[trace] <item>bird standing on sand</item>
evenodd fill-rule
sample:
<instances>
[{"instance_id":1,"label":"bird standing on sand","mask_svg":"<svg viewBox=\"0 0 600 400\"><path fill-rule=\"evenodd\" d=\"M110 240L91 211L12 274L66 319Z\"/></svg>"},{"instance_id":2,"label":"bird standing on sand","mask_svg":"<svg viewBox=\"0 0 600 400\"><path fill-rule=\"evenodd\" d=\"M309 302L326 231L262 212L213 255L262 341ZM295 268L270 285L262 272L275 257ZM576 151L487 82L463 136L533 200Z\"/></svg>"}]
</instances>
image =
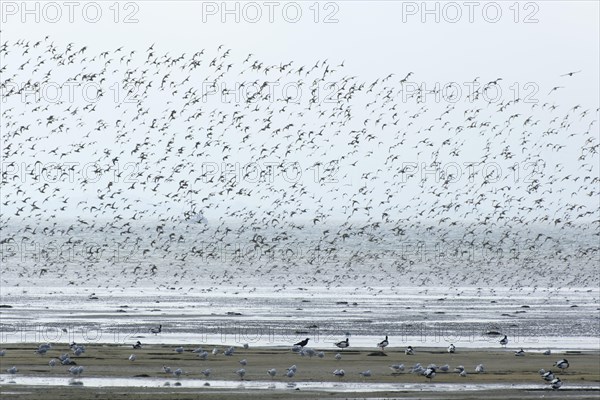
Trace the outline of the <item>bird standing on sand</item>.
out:
<instances>
[{"instance_id":1,"label":"bird standing on sand","mask_svg":"<svg viewBox=\"0 0 600 400\"><path fill-rule=\"evenodd\" d=\"M156 335L159 333L161 333L162 329L162 325L158 325L160 326L152 328L151 327L150 332Z\"/></svg>"},{"instance_id":2,"label":"bird standing on sand","mask_svg":"<svg viewBox=\"0 0 600 400\"><path fill-rule=\"evenodd\" d=\"M381 348L382 353L383 352L385 347L387 347L389 344L388 340L388 336L386 335L385 339L377 344L377 347Z\"/></svg>"},{"instance_id":3,"label":"bird standing on sand","mask_svg":"<svg viewBox=\"0 0 600 400\"><path fill-rule=\"evenodd\" d=\"M431 382L431 381L436 374L436 368L434 367L428 367L423 373L424 376Z\"/></svg>"},{"instance_id":4,"label":"bird standing on sand","mask_svg":"<svg viewBox=\"0 0 600 400\"><path fill-rule=\"evenodd\" d=\"M449 354L450 353L455 353L455 351L456 349L454 344L450 344L447 350Z\"/></svg>"},{"instance_id":5,"label":"bird standing on sand","mask_svg":"<svg viewBox=\"0 0 600 400\"><path fill-rule=\"evenodd\" d=\"M503 338L504 339L501 339L499 343L503 346L504 346L505 348L508 343L508 339L506 334Z\"/></svg>"},{"instance_id":6,"label":"bird standing on sand","mask_svg":"<svg viewBox=\"0 0 600 400\"><path fill-rule=\"evenodd\" d=\"M551 385L552 389L556 390L560 388L562 385L562 380L561 382L560 378L554 378L556 379L552 380Z\"/></svg>"},{"instance_id":7,"label":"bird standing on sand","mask_svg":"<svg viewBox=\"0 0 600 400\"><path fill-rule=\"evenodd\" d=\"M405 349L405 354L408 355L414 355L414 348L413 350L412 346L408 346L406 350Z\"/></svg>"},{"instance_id":8,"label":"bird standing on sand","mask_svg":"<svg viewBox=\"0 0 600 400\"><path fill-rule=\"evenodd\" d=\"M133 345L131 346L135 349L141 349L142 347L142 345L140 341L138 341Z\"/></svg>"},{"instance_id":9,"label":"bird standing on sand","mask_svg":"<svg viewBox=\"0 0 600 400\"><path fill-rule=\"evenodd\" d=\"M562 359L553 364L557 367L562 370L560 371L564 373L564 369L567 369L569 366L569 362L566 360L568 359Z\"/></svg>"},{"instance_id":10,"label":"bird standing on sand","mask_svg":"<svg viewBox=\"0 0 600 400\"><path fill-rule=\"evenodd\" d=\"M343 349L349 347L349 338L347 338L343 341L341 341L334 344L339 348Z\"/></svg>"},{"instance_id":11,"label":"bird standing on sand","mask_svg":"<svg viewBox=\"0 0 600 400\"><path fill-rule=\"evenodd\" d=\"M309 338L307 338L295 344L294 345L294 346L298 346L303 347L307 345L309 341Z\"/></svg>"}]
</instances>

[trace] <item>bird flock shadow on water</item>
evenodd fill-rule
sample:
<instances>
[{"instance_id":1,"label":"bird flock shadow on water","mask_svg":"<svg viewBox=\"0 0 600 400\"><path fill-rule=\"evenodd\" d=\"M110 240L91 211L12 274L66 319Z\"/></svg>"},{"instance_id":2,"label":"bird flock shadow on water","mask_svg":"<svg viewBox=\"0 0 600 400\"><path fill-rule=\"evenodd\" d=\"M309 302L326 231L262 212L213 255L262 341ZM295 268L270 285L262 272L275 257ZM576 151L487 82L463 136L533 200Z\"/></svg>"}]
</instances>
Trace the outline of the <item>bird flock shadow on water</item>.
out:
<instances>
[{"instance_id":1,"label":"bird flock shadow on water","mask_svg":"<svg viewBox=\"0 0 600 400\"><path fill-rule=\"evenodd\" d=\"M598 104L564 104L559 95L586 71L558 76L550 91L542 87L534 97L514 94L500 77L474 77L471 83L476 89L458 99L416 87L418 71L393 71L382 77L353 76L351 65L329 60L267 62L258 54L241 54L222 45L175 55L159 47L99 49L80 43L57 43L47 36L37 41L19 40L2 44L2 231L3 283L13 285L60 282L73 285L130 286L264 285L266 281L278 289L291 285L349 286L414 285L486 285L568 287L593 287L599 284L594 265L598 255ZM491 101L489 93L503 87L501 98Z\"/></svg>"}]
</instances>

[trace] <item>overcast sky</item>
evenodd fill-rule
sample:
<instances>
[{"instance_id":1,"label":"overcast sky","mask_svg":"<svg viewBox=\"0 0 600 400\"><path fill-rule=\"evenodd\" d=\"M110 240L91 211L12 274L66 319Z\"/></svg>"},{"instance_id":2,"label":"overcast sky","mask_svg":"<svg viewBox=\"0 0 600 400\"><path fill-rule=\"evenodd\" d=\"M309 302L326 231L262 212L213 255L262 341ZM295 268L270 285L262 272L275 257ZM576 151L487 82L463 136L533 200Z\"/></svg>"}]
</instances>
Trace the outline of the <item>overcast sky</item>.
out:
<instances>
[{"instance_id":1,"label":"overcast sky","mask_svg":"<svg viewBox=\"0 0 600 400\"><path fill-rule=\"evenodd\" d=\"M158 55L167 52L174 57L186 53L190 55L205 48L208 54L214 53L218 44L230 48L239 61L249 53L268 64L277 65L293 60L296 65L312 65L318 60L328 59L331 66L344 62L344 73L359 76L360 81L370 81L394 73L396 82L410 72L414 72L411 80L433 90L436 83L458 82L464 90L463 97L467 95L467 87L462 84L480 76L483 83L502 77L501 88L507 101L514 98L506 94L517 87L521 98L529 94L526 84L535 83L534 96L542 102L547 101L549 89L564 85L551 99L568 108L580 103L584 109L597 109L599 101L599 5L598 1L464 2L339 1L331 2L206 2L184 1L76 2L71 6L64 2L7 2L2 3L2 43L23 39L35 42L48 35L60 48L73 41L77 47L86 46L92 55L104 51L112 52L119 47L143 53L152 43ZM582 70L571 78L559 75ZM568 151L578 152L580 148L574 147ZM556 137L557 143L567 138Z\"/></svg>"}]
</instances>

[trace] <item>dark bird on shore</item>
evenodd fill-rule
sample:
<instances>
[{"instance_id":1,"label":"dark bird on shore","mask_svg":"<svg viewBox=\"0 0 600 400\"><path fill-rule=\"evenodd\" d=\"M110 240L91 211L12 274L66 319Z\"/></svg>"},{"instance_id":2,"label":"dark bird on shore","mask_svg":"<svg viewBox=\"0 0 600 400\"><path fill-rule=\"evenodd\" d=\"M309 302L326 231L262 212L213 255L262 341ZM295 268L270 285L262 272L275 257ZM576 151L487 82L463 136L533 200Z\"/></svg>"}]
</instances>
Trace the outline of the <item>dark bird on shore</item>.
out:
<instances>
[{"instance_id":1,"label":"dark bird on shore","mask_svg":"<svg viewBox=\"0 0 600 400\"><path fill-rule=\"evenodd\" d=\"M303 347L307 345L309 341L309 338L307 338L295 344L294 345L294 346L298 346Z\"/></svg>"}]
</instances>

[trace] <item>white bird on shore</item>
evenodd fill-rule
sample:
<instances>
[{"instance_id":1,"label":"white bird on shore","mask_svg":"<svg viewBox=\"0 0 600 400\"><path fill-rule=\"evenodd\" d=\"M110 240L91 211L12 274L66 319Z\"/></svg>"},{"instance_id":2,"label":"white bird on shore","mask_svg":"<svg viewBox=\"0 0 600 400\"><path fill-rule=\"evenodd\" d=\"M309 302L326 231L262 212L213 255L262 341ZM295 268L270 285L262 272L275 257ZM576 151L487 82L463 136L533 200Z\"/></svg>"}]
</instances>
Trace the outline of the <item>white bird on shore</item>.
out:
<instances>
[{"instance_id":1,"label":"white bird on shore","mask_svg":"<svg viewBox=\"0 0 600 400\"><path fill-rule=\"evenodd\" d=\"M235 372L243 381L243 379L246 373L246 370L243 368L240 369Z\"/></svg>"},{"instance_id":2,"label":"white bird on shore","mask_svg":"<svg viewBox=\"0 0 600 400\"><path fill-rule=\"evenodd\" d=\"M199 352L198 357L202 360L206 360L208 357L208 352L204 351L200 353Z\"/></svg>"},{"instance_id":3,"label":"white bird on shore","mask_svg":"<svg viewBox=\"0 0 600 400\"><path fill-rule=\"evenodd\" d=\"M267 372L271 377L275 377L277 373L277 370L274 368L267 370Z\"/></svg>"},{"instance_id":4,"label":"white bird on shore","mask_svg":"<svg viewBox=\"0 0 600 400\"><path fill-rule=\"evenodd\" d=\"M181 368L177 368L174 372L173 370L173 375L178 378L181 376L183 372Z\"/></svg>"},{"instance_id":5,"label":"white bird on shore","mask_svg":"<svg viewBox=\"0 0 600 400\"><path fill-rule=\"evenodd\" d=\"M19 371L18 370L16 366L11 367L6 370L9 374L15 374Z\"/></svg>"},{"instance_id":6,"label":"white bird on shore","mask_svg":"<svg viewBox=\"0 0 600 400\"><path fill-rule=\"evenodd\" d=\"M56 366L56 359L51 359L52 360L49 360L48 364L51 368L52 367Z\"/></svg>"},{"instance_id":7,"label":"white bird on shore","mask_svg":"<svg viewBox=\"0 0 600 400\"><path fill-rule=\"evenodd\" d=\"M135 354L131 354L128 359L128 360L132 362L136 360L136 356Z\"/></svg>"},{"instance_id":8,"label":"white bird on shore","mask_svg":"<svg viewBox=\"0 0 600 400\"><path fill-rule=\"evenodd\" d=\"M450 353L455 353L456 349L455 345L454 344L450 344L447 350L449 354Z\"/></svg>"},{"instance_id":9,"label":"white bird on shore","mask_svg":"<svg viewBox=\"0 0 600 400\"><path fill-rule=\"evenodd\" d=\"M247 364L247 360L245 359L243 359L239 361L239 364L243 366L246 366Z\"/></svg>"},{"instance_id":10,"label":"white bird on shore","mask_svg":"<svg viewBox=\"0 0 600 400\"><path fill-rule=\"evenodd\" d=\"M372 376L371 370L367 370L365 371L359 373L359 374L364 377L368 377Z\"/></svg>"},{"instance_id":11,"label":"white bird on shore","mask_svg":"<svg viewBox=\"0 0 600 400\"><path fill-rule=\"evenodd\" d=\"M345 376L345 371L342 369L337 369L333 371L333 374L336 376L341 377Z\"/></svg>"},{"instance_id":12,"label":"white bird on shore","mask_svg":"<svg viewBox=\"0 0 600 400\"><path fill-rule=\"evenodd\" d=\"M1 350L0 351L0 357L1 357L5 356L6 352L7 351L3 349Z\"/></svg>"},{"instance_id":13,"label":"white bird on shore","mask_svg":"<svg viewBox=\"0 0 600 400\"><path fill-rule=\"evenodd\" d=\"M439 368L440 371L444 372L448 372L450 367L448 366L450 365L446 364L440 367Z\"/></svg>"},{"instance_id":14,"label":"white bird on shore","mask_svg":"<svg viewBox=\"0 0 600 400\"><path fill-rule=\"evenodd\" d=\"M478 373L483 373L485 372L485 368L483 364L478 364L475 368L475 372Z\"/></svg>"},{"instance_id":15,"label":"white bird on shore","mask_svg":"<svg viewBox=\"0 0 600 400\"><path fill-rule=\"evenodd\" d=\"M157 327L151 328L150 331L152 333L155 335L157 335L157 334L162 332L162 325L160 325Z\"/></svg>"},{"instance_id":16,"label":"white bird on shore","mask_svg":"<svg viewBox=\"0 0 600 400\"><path fill-rule=\"evenodd\" d=\"M467 376L467 372L468 371L464 370L458 374L460 375L458 376L465 377Z\"/></svg>"},{"instance_id":17,"label":"white bird on shore","mask_svg":"<svg viewBox=\"0 0 600 400\"><path fill-rule=\"evenodd\" d=\"M406 350L405 349L405 354L408 355L414 355L414 348L413 350L412 346L408 346Z\"/></svg>"},{"instance_id":18,"label":"white bird on shore","mask_svg":"<svg viewBox=\"0 0 600 400\"><path fill-rule=\"evenodd\" d=\"M405 368L404 364L394 364L390 366L390 368L393 372L394 373L399 373L404 371L405 369Z\"/></svg>"},{"instance_id":19,"label":"white bird on shore","mask_svg":"<svg viewBox=\"0 0 600 400\"><path fill-rule=\"evenodd\" d=\"M429 367L431 368L427 368L422 374L431 382L431 381L436 374L436 369L433 367Z\"/></svg>"},{"instance_id":20,"label":"white bird on shore","mask_svg":"<svg viewBox=\"0 0 600 400\"><path fill-rule=\"evenodd\" d=\"M167 366L163 366L163 372L168 374L172 373L172 369L171 368Z\"/></svg>"},{"instance_id":21,"label":"white bird on shore","mask_svg":"<svg viewBox=\"0 0 600 400\"><path fill-rule=\"evenodd\" d=\"M194 353L200 353L204 352L203 348L201 347L199 347L195 349L191 352Z\"/></svg>"},{"instance_id":22,"label":"white bird on shore","mask_svg":"<svg viewBox=\"0 0 600 400\"><path fill-rule=\"evenodd\" d=\"M560 388L562 385L562 380L561 382L560 378L555 378L551 383L551 385L552 389L556 390Z\"/></svg>"},{"instance_id":23,"label":"white bird on shore","mask_svg":"<svg viewBox=\"0 0 600 400\"><path fill-rule=\"evenodd\" d=\"M337 353L334 358L337 360L341 360L342 356L340 353Z\"/></svg>"},{"instance_id":24,"label":"white bird on shore","mask_svg":"<svg viewBox=\"0 0 600 400\"><path fill-rule=\"evenodd\" d=\"M234 354L235 350L234 346L230 347L223 352L224 355L227 356L232 356Z\"/></svg>"},{"instance_id":25,"label":"white bird on shore","mask_svg":"<svg viewBox=\"0 0 600 400\"><path fill-rule=\"evenodd\" d=\"M215 355L219 354L220 350L216 347L214 347L212 351L212 354Z\"/></svg>"},{"instance_id":26,"label":"white bird on shore","mask_svg":"<svg viewBox=\"0 0 600 400\"><path fill-rule=\"evenodd\" d=\"M515 352L515 356L525 356L525 351L521 348L520 350L516 351Z\"/></svg>"},{"instance_id":27,"label":"white bird on shore","mask_svg":"<svg viewBox=\"0 0 600 400\"><path fill-rule=\"evenodd\" d=\"M78 376L80 376L83 372L83 367L81 366L77 366L79 367L72 366L74 367L69 368L69 372L73 375L77 377Z\"/></svg>"},{"instance_id":28,"label":"white bird on shore","mask_svg":"<svg viewBox=\"0 0 600 400\"><path fill-rule=\"evenodd\" d=\"M455 367L454 372L456 372L460 373L464 371L465 369L463 365L458 365L460 366Z\"/></svg>"},{"instance_id":29,"label":"white bird on shore","mask_svg":"<svg viewBox=\"0 0 600 400\"><path fill-rule=\"evenodd\" d=\"M382 353L383 352L385 347L387 347L389 345L388 336L386 335L384 340L378 343L377 346L377 347L381 348Z\"/></svg>"},{"instance_id":30,"label":"white bird on shore","mask_svg":"<svg viewBox=\"0 0 600 400\"><path fill-rule=\"evenodd\" d=\"M209 377L211 373L211 369L206 369L200 372L206 377Z\"/></svg>"},{"instance_id":31,"label":"white bird on shore","mask_svg":"<svg viewBox=\"0 0 600 400\"><path fill-rule=\"evenodd\" d=\"M325 352L321 351L317 353L317 356L320 358L324 358L324 353Z\"/></svg>"},{"instance_id":32,"label":"white bird on shore","mask_svg":"<svg viewBox=\"0 0 600 400\"><path fill-rule=\"evenodd\" d=\"M561 369L561 372L564 372L564 368L565 369L569 368L569 362L566 360L568 359L562 359L554 363L554 366L559 367L557 368Z\"/></svg>"},{"instance_id":33,"label":"white bird on shore","mask_svg":"<svg viewBox=\"0 0 600 400\"><path fill-rule=\"evenodd\" d=\"M555 376L553 372L551 371L547 371L542 374L542 377L545 381L550 382L555 379Z\"/></svg>"},{"instance_id":34,"label":"white bird on shore","mask_svg":"<svg viewBox=\"0 0 600 400\"><path fill-rule=\"evenodd\" d=\"M180 347L175 348L175 351L179 354L183 353L184 352L184 348L182 346L178 346Z\"/></svg>"},{"instance_id":35,"label":"white bird on shore","mask_svg":"<svg viewBox=\"0 0 600 400\"><path fill-rule=\"evenodd\" d=\"M552 350L548 349L544 351L543 354L544 355L551 355L551 351Z\"/></svg>"}]
</instances>

